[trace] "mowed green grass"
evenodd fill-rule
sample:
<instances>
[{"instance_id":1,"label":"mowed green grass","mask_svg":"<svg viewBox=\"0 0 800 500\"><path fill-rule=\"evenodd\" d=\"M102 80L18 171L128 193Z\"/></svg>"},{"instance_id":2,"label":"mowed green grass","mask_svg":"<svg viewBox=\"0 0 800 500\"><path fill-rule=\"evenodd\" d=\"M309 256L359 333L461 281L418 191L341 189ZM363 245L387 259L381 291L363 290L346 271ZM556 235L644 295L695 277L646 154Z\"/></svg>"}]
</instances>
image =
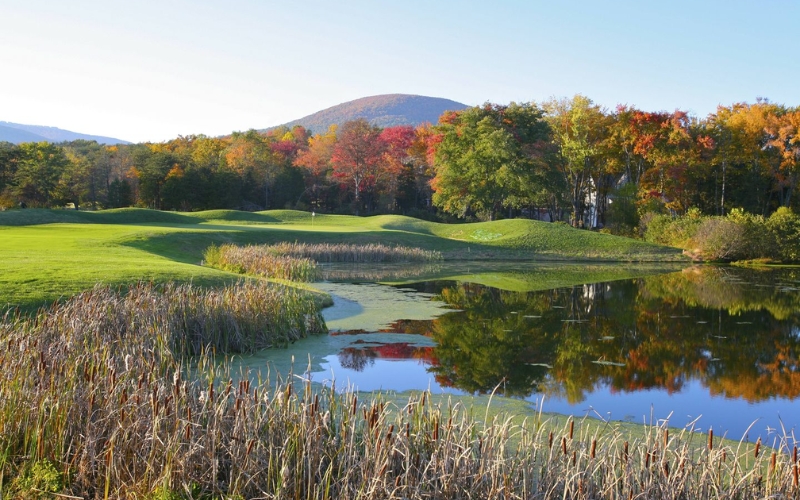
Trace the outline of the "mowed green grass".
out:
<instances>
[{"instance_id":1,"label":"mowed green grass","mask_svg":"<svg viewBox=\"0 0 800 500\"><path fill-rule=\"evenodd\" d=\"M307 212L283 210L254 213L220 210L192 213L163 212L143 209L126 209L91 212L28 209L0 212L0 310L12 305L28 309L89 288L97 282L123 284L139 280L193 282L201 284L219 284L239 278L231 274L201 266L203 252L210 244L233 243L274 243L285 241L312 243L377 243L412 246L441 251L447 259L518 259L661 262L683 260L680 250L617 237L573 229L563 225L524 220L515 220L453 225L433 223L401 216L361 217L311 214Z\"/></svg>"}]
</instances>

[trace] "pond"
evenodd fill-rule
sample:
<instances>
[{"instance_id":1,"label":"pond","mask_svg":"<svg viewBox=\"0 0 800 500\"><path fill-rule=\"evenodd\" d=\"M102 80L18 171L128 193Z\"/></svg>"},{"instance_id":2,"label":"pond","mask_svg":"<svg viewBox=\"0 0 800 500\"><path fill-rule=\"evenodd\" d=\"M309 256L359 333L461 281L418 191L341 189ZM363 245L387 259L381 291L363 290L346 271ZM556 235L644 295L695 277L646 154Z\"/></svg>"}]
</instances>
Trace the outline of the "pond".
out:
<instances>
[{"instance_id":1,"label":"pond","mask_svg":"<svg viewBox=\"0 0 800 500\"><path fill-rule=\"evenodd\" d=\"M534 410L654 424L668 418L670 426L707 430L736 439L768 439L796 429L800 417L800 269L762 270L707 266L682 269L616 266L509 264L491 266L473 263L456 268L408 269L413 278L401 283L402 269L358 271L360 282L325 282L317 285L334 297L334 306L324 311L331 335L301 340L285 350L269 350L239 361L248 367L262 367L281 374L305 372L315 382L368 391L430 390L435 393L486 394L527 400ZM329 275L344 279L341 268ZM375 283L385 277L395 284ZM593 282L579 284L581 275Z\"/></svg>"}]
</instances>

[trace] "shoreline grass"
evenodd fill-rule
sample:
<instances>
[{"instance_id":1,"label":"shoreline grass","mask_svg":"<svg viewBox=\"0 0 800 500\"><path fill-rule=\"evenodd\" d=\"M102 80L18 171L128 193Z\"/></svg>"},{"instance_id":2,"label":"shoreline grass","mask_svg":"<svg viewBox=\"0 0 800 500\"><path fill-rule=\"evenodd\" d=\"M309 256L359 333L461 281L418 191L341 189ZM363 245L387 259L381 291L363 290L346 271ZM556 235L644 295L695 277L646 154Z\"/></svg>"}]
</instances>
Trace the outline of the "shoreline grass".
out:
<instances>
[{"instance_id":1,"label":"shoreline grass","mask_svg":"<svg viewBox=\"0 0 800 500\"><path fill-rule=\"evenodd\" d=\"M462 406L421 392L393 402L387 394L364 395L332 388L315 389L309 381L292 376L284 381L254 380L218 366L208 350L192 360L180 356L173 336L191 335L190 328L175 332L133 315L129 304L148 311L151 294L132 290L123 301L107 302L106 290L98 289L58 305L35 320L9 317L0 323L0 357L5 374L0 380L0 496L26 498L66 495L87 498L317 498L321 499L540 498L713 498L730 499L790 497L798 494L795 437L786 434L770 448L757 444L721 442L718 438L671 430L662 425L648 425L640 437L628 437L613 425L572 419L556 423L541 416L525 419ZM202 301L197 313L209 305Z\"/></svg>"}]
</instances>

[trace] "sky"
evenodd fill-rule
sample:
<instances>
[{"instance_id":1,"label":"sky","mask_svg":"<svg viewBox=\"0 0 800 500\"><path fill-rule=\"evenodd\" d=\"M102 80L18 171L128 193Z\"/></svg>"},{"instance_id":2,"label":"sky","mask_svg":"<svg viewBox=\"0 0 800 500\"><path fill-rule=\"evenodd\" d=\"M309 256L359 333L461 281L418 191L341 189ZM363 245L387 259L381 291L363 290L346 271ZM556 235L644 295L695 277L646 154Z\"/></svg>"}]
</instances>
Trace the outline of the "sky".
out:
<instances>
[{"instance_id":1,"label":"sky","mask_svg":"<svg viewBox=\"0 0 800 500\"><path fill-rule=\"evenodd\" d=\"M109 0L1 0L0 5L0 121L49 126L138 142L160 142L192 134L218 135L281 124L346 101L379 94L400 93L442 97L469 104L535 102L581 94L610 109L622 103L650 111L683 109L703 118L721 105L765 99L790 106L800 105L800 64L797 59L800 2L793 0L548 1L390 0L303 1Z\"/></svg>"}]
</instances>

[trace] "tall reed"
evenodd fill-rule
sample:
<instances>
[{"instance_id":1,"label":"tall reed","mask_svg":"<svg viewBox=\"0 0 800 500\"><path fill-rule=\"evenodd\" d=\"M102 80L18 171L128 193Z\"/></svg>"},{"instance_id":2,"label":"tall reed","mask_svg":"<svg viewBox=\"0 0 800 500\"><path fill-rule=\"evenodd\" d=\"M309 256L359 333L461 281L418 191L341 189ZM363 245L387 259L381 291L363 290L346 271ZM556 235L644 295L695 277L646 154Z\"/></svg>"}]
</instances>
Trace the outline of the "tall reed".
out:
<instances>
[{"instance_id":1,"label":"tall reed","mask_svg":"<svg viewBox=\"0 0 800 500\"><path fill-rule=\"evenodd\" d=\"M405 498L410 499L469 498L501 499L560 498L583 499L795 498L799 497L796 440L787 433L771 445L733 444L658 425L648 426L641 437L630 437L609 426L589 425L588 420L559 423L539 417L519 424L507 416L490 417L487 410L473 413L460 404L432 403L430 393L415 394L402 404L389 404L383 395L365 396L317 387L295 377L274 384L220 368L207 348L190 361L182 355L183 340L217 322L215 301L194 290L172 285L163 289L141 284L122 295L101 286L29 319L8 317L0 325L0 498L34 498L45 488L58 495L86 498L148 498L165 491L188 498L361 499ZM233 315L249 323L251 299L228 299ZM60 480L42 483L42 471L52 470Z\"/></svg>"},{"instance_id":2,"label":"tall reed","mask_svg":"<svg viewBox=\"0 0 800 500\"><path fill-rule=\"evenodd\" d=\"M442 260L441 253L416 248L375 244L359 245L335 244L280 243L273 245L256 245L238 246L230 244L209 247L204 254L204 262L210 266L234 272L295 281L313 281L321 278L321 274L315 263L378 263L423 262Z\"/></svg>"},{"instance_id":3,"label":"tall reed","mask_svg":"<svg viewBox=\"0 0 800 500\"><path fill-rule=\"evenodd\" d=\"M267 246L248 245L243 247L230 244L218 246L211 245L204 254L204 260L207 265L232 272L293 281L306 282L317 280L320 276L314 261L310 259L281 254L269 251Z\"/></svg>"},{"instance_id":4,"label":"tall reed","mask_svg":"<svg viewBox=\"0 0 800 500\"><path fill-rule=\"evenodd\" d=\"M768 448L701 439L689 432L672 432L664 426L649 426L642 437L628 438L611 428L574 420L560 424L540 418L517 424L510 418L470 412L462 404L432 403L430 393L412 395L404 404L389 404L380 393L363 399L359 394L314 387L307 381L294 378L274 384L221 370L205 350L190 368L174 348L176 332L148 318L161 318L156 293L143 284L113 301L103 287L77 297L32 320L7 319L0 327L0 363L4 367L0 383L0 496L13 498L38 495L32 484L42 464L51 464L61 477L59 494L88 498L146 498L157 492L171 492L187 498L364 499L403 498L413 499L464 498L509 499L537 498L614 499L645 498L795 498L798 494L795 442L787 436Z\"/></svg>"},{"instance_id":5,"label":"tall reed","mask_svg":"<svg viewBox=\"0 0 800 500\"><path fill-rule=\"evenodd\" d=\"M441 252L424 250L420 248L401 246L391 246L380 244L312 244L283 242L278 244L263 247L264 251L278 255L284 255L299 258L307 258L320 263L331 263L338 262L361 263L410 262L429 262L442 260Z\"/></svg>"}]
</instances>

